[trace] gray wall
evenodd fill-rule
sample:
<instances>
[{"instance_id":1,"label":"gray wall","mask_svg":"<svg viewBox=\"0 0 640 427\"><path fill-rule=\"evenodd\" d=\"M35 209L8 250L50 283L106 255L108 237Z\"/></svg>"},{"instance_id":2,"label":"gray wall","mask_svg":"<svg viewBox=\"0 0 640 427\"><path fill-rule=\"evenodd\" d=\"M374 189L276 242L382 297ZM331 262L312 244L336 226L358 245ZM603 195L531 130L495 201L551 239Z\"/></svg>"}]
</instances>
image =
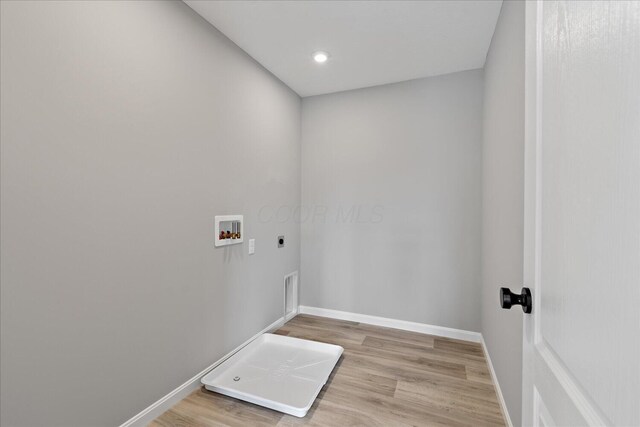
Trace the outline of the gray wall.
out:
<instances>
[{"instance_id":1,"label":"gray wall","mask_svg":"<svg viewBox=\"0 0 640 427\"><path fill-rule=\"evenodd\" d=\"M1 2L1 119L1 212L2 354L1 422L3 426L110 426L126 420L283 315L282 279L299 265L299 225L292 221L258 221L259 208L265 204L294 205L300 204L300 98L181 2ZM257 254L248 257L246 244L222 249L214 249L214 214L245 214L246 237L256 237ZM279 250L274 246L277 234L288 235L287 247Z\"/></svg>"},{"instance_id":2,"label":"gray wall","mask_svg":"<svg viewBox=\"0 0 640 427\"><path fill-rule=\"evenodd\" d=\"M483 74L481 69L453 74L303 99L302 138L302 215L301 304L478 331L480 326L481 166L482 106Z\"/></svg>"},{"instance_id":3,"label":"gray wall","mask_svg":"<svg viewBox=\"0 0 640 427\"><path fill-rule=\"evenodd\" d=\"M514 291L519 291L523 280L524 126L524 49L525 3L518 1L504 1L485 66L484 108L483 169L482 284L482 332L512 420L515 426L521 424L522 340L522 311L518 308L507 311L499 308L498 291L501 286L509 287Z\"/></svg>"}]
</instances>

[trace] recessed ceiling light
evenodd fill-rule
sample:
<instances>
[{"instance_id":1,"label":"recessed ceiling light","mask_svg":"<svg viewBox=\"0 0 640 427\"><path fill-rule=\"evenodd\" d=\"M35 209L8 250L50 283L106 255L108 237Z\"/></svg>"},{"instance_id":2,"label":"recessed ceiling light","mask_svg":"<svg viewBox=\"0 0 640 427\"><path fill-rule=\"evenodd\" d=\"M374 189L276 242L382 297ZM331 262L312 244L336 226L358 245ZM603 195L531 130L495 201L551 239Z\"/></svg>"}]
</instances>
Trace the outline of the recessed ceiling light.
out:
<instances>
[{"instance_id":1,"label":"recessed ceiling light","mask_svg":"<svg viewBox=\"0 0 640 427\"><path fill-rule=\"evenodd\" d=\"M320 51L313 53L313 58L316 62L321 63L327 62L329 55L327 52Z\"/></svg>"}]
</instances>

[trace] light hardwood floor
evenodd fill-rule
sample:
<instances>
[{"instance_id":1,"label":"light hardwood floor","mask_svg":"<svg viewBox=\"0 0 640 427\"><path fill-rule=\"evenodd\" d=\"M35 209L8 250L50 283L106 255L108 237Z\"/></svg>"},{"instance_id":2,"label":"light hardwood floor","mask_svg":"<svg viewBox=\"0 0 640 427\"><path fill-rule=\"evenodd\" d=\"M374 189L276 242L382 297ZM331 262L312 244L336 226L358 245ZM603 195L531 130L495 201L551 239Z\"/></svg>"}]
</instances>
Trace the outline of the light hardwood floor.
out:
<instances>
[{"instance_id":1,"label":"light hardwood floor","mask_svg":"<svg viewBox=\"0 0 640 427\"><path fill-rule=\"evenodd\" d=\"M298 315L278 330L278 334L341 345L346 350L306 417L298 418L210 392L202 388L194 392L151 423L151 427L189 426L392 426L505 426L504 421L484 355L480 344L345 321L305 315Z\"/></svg>"}]
</instances>

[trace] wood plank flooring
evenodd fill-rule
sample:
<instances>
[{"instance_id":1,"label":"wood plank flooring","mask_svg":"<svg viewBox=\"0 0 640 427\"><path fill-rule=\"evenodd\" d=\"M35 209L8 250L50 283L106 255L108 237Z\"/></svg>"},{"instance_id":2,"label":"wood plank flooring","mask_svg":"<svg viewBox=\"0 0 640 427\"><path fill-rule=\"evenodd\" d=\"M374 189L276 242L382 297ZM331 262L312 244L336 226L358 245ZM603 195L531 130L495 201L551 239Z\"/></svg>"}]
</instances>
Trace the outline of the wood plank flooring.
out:
<instances>
[{"instance_id":1,"label":"wood plank flooring","mask_svg":"<svg viewBox=\"0 0 640 427\"><path fill-rule=\"evenodd\" d=\"M346 350L306 417L298 418L207 391L203 387L189 395L151 423L151 427L188 426L448 426L505 426L504 420L480 344L351 322L299 314L278 330L278 334L340 345Z\"/></svg>"}]
</instances>

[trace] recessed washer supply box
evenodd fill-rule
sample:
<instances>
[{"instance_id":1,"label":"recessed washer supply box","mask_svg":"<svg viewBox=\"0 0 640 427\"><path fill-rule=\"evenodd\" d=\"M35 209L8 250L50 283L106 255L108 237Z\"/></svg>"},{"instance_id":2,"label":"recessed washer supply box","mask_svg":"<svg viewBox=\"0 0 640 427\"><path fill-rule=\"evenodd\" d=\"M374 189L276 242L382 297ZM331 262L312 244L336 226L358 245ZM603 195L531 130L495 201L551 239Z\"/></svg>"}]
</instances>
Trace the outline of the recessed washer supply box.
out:
<instances>
[{"instance_id":1,"label":"recessed washer supply box","mask_svg":"<svg viewBox=\"0 0 640 427\"><path fill-rule=\"evenodd\" d=\"M223 215L219 216L215 216L215 247L226 246L241 243L243 242L244 236L243 215Z\"/></svg>"}]
</instances>

